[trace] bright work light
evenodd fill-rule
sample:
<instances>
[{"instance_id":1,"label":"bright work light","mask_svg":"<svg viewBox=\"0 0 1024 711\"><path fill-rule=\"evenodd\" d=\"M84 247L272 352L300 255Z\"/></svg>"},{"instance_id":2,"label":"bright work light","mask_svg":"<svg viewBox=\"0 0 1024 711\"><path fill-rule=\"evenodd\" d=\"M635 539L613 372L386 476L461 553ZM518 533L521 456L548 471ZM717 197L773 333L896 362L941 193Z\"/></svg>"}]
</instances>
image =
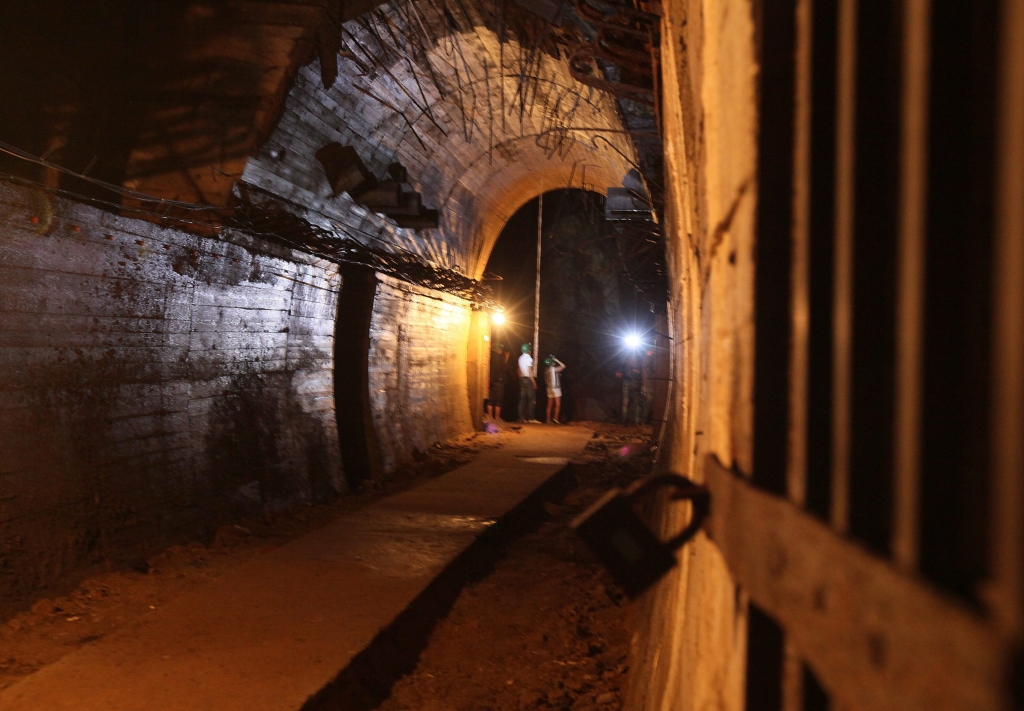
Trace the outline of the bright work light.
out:
<instances>
[{"instance_id":1,"label":"bright work light","mask_svg":"<svg viewBox=\"0 0 1024 711\"><path fill-rule=\"evenodd\" d=\"M504 314L500 312L496 312L491 315L491 319L493 324L500 325L505 322L505 318Z\"/></svg>"},{"instance_id":2,"label":"bright work light","mask_svg":"<svg viewBox=\"0 0 1024 711\"><path fill-rule=\"evenodd\" d=\"M624 342L627 347L635 350L641 346L641 338L638 334L634 333L629 333L624 336L623 339Z\"/></svg>"}]
</instances>

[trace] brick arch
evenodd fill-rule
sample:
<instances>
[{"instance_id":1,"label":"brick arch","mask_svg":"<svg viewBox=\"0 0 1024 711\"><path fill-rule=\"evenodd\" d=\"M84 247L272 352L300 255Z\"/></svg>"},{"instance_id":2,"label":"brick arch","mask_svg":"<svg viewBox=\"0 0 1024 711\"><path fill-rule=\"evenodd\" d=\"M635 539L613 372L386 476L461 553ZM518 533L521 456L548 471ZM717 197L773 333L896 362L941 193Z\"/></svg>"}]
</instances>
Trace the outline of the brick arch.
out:
<instances>
[{"instance_id":1,"label":"brick arch","mask_svg":"<svg viewBox=\"0 0 1024 711\"><path fill-rule=\"evenodd\" d=\"M522 172L514 175L501 191L496 191L494 200L480 216L476 227L475 244L479 245L479 250L474 256L469 274L478 280L482 275L495 244L504 226L521 207L542 193L555 189L570 188L588 189L604 194L607 187L620 184L624 174L615 174L616 166L586 163L584 158L579 161L551 163L540 173ZM588 168L585 174L582 168L585 164Z\"/></svg>"}]
</instances>

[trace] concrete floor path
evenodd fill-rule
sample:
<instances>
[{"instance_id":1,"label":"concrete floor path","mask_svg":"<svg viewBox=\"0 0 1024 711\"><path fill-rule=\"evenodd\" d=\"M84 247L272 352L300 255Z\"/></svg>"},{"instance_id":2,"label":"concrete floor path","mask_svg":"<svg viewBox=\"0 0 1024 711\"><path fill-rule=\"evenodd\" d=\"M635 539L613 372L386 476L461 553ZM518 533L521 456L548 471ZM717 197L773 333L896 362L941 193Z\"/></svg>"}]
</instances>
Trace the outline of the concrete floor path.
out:
<instances>
[{"instance_id":1,"label":"concrete floor path","mask_svg":"<svg viewBox=\"0 0 1024 711\"><path fill-rule=\"evenodd\" d=\"M451 563L487 528L510 511L582 451L592 432L581 427L525 426L522 435L500 449L484 451L475 460L451 472L339 518L322 529L288 543L153 612L143 622L90 645L21 680L0 694L0 711L298 711L311 696L327 685Z\"/></svg>"}]
</instances>

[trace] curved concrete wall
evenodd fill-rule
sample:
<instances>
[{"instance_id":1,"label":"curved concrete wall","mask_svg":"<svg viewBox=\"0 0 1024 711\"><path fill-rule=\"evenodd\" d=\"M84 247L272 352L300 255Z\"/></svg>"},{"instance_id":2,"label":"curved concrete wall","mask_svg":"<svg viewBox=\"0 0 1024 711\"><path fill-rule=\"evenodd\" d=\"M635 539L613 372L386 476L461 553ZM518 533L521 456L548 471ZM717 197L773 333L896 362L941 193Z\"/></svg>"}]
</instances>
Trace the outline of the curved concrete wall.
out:
<instances>
[{"instance_id":1,"label":"curved concrete wall","mask_svg":"<svg viewBox=\"0 0 1024 711\"><path fill-rule=\"evenodd\" d=\"M323 498L346 489L335 416L335 398L353 395L335 391L333 378L336 318L342 277L337 266L229 231L218 239L202 238L49 197L40 191L0 184L0 231L0 576L0 611L18 599L101 561L132 565L163 544L204 535L233 516ZM384 476L419 450L473 428L468 380L472 312L470 302L377 274L368 334L369 444Z\"/></svg>"},{"instance_id":2,"label":"curved concrete wall","mask_svg":"<svg viewBox=\"0 0 1024 711\"><path fill-rule=\"evenodd\" d=\"M157 542L199 534L233 506L274 506L344 488L335 410L334 341L341 276L337 267L227 230L211 240L46 197L27 190L3 187L2 251L0 374L0 455L0 595L33 589L101 557L136 558ZM160 129L142 131L124 185L151 195L224 204L230 191L262 191L311 222L383 250L415 253L425 262L478 278L503 225L519 207L546 189L580 186L599 191L619 184L638 159L614 98L572 79L568 58L575 34L556 40L546 18L512 4L501 10L484 0L468 0L450 17L442 7L390 3L342 26L339 47L326 35L340 30L304 3L289 4L287 13L213 16L218 33L186 32L161 69L190 73L195 57L212 57L203 71L239 81L224 102L252 107L253 111L216 113L226 107L204 93L199 103L225 120L200 120L187 131L174 110L159 114L177 127L159 150L142 140L164 141ZM367 421L383 472L432 443L472 429L486 385L485 327L466 302L380 276L370 325ZM346 193L333 197L314 153L332 141L352 146L379 178L394 160L404 164L426 207L440 210L440 228L412 231L353 202ZM407 59L385 46L414 31L429 39ZM339 63L325 90L319 59L304 66L314 46ZM41 237L31 216L58 215ZM181 20L193 28L204 23L198 11ZM241 70L263 78L251 86L239 79ZM181 79L179 86L222 86ZM184 145L198 136L198 155Z\"/></svg>"},{"instance_id":3,"label":"curved concrete wall","mask_svg":"<svg viewBox=\"0 0 1024 711\"><path fill-rule=\"evenodd\" d=\"M412 252L431 262L478 278L501 229L517 208L546 189L587 186L600 191L619 184L638 159L613 97L577 82L569 73L568 59L519 45L510 24L504 50L498 44L496 11L485 2L461 2L458 21L472 30L455 29L431 6L423 6L415 20L394 2L344 26L338 76L331 88L324 90L319 62L302 67L288 95L282 117L270 137L245 168L241 182L291 201L310 221L375 246ZM313 154L331 141L354 146L367 167L380 177L395 160L407 166L412 186L422 193L424 204L441 212L439 229L415 231L395 227L394 222L353 203L347 192L332 198L324 172ZM402 32L415 33L421 21L434 39L413 65L386 48ZM527 73L527 90L531 92L526 110L520 112L519 83L523 70ZM528 55L532 65L522 66Z\"/></svg>"},{"instance_id":4,"label":"curved concrete wall","mask_svg":"<svg viewBox=\"0 0 1024 711\"><path fill-rule=\"evenodd\" d=\"M757 141L755 28L753 4L747 0L711 3L694 0L673 0L663 5L663 68L666 177L666 226L675 350L675 380L660 466L703 482L703 465L708 454L747 473L752 467L753 303ZM680 553L680 566L641 602L645 624L634 645L633 674L644 682L631 685L628 709L743 710L747 637L747 606L744 591L734 582L719 548L702 532ZM665 533L684 527L689 513L677 506L661 511L657 522Z\"/></svg>"},{"instance_id":5,"label":"curved concrete wall","mask_svg":"<svg viewBox=\"0 0 1024 711\"><path fill-rule=\"evenodd\" d=\"M400 462L436 443L472 429L467 388L467 351L472 314L468 303L447 295L413 286L379 274L370 328L369 387L375 440L383 471L388 473Z\"/></svg>"},{"instance_id":6,"label":"curved concrete wall","mask_svg":"<svg viewBox=\"0 0 1024 711\"><path fill-rule=\"evenodd\" d=\"M334 415L332 357L336 296L340 283L336 266L234 233L215 240L157 227L0 182L0 601L9 601L101 560L137 562L159 545L207 533L226 516L322 498L344 489Z\"/></svg>"}]
</instances>

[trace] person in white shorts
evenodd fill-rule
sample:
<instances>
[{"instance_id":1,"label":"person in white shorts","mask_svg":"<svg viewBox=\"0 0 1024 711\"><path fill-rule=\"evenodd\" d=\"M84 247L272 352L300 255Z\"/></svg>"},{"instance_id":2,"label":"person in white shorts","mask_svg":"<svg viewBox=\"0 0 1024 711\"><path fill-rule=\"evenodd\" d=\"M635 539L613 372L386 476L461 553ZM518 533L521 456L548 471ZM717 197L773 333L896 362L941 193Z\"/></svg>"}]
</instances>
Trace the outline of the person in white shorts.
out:
<instances>
[{"instance_id":1,"label":"person in white shorts","mask_svg":"<svg viewBox=\"0 0 1024 711\"><path fill-rule=\"evenodd\" d=\"M546 423L560 424L559 419L562 393L560 375L566 366L553 355L551 355L543 361L547 369L547 406Z\"/></svg>"}]
</instances>

